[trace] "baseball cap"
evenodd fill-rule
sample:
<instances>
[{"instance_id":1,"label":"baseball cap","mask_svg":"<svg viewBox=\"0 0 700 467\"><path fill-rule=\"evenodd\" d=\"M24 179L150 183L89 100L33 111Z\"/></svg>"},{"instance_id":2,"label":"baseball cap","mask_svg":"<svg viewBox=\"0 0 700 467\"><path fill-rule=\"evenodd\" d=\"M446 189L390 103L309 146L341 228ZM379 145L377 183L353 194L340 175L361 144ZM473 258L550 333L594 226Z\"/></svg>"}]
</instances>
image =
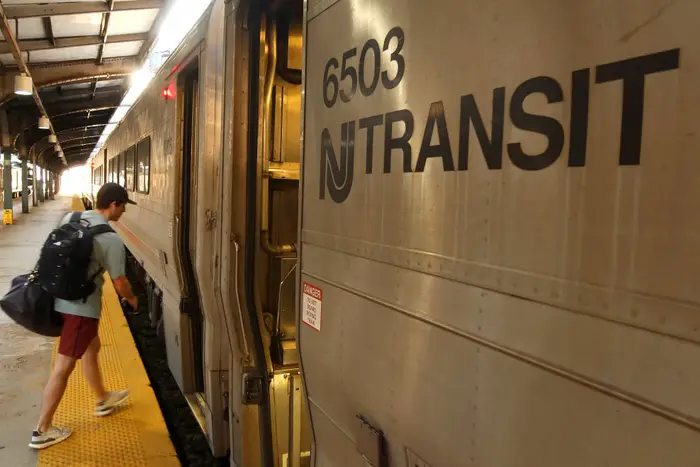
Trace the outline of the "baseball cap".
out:
<instances>
[{"instance_id":1,"label":"baseball cap","mask_svg":"<svg viewBox=\"0 0 700 467\"><path fill-rule=\"evenodd\" d=\"M112 182L107 182L99 190L96 197L97 205L108 205L114 202L121 204L127 203L134 205L138 204L133 201L134 200L129 199L127 190L119 184Z\"/></svg>"}]
</instances>

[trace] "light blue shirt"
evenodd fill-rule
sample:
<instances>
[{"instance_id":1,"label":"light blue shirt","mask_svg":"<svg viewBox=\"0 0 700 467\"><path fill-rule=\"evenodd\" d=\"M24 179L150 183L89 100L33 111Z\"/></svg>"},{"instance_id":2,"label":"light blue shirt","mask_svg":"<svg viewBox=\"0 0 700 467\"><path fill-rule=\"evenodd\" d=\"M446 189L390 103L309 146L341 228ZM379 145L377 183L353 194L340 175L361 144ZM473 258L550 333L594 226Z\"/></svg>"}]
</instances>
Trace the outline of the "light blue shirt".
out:
<instances>
[{"instance_id":1,"label":"light blue shirt","mask_svg":"<svg viewBox=\"0 0 700 467\"><path fill-rule=\"evenodd\" d=\"M125 275L125 267L126 257L124 244L118 235L110 232L94 236L93 250L88 270L88 277L91 277L102 268L114 279ZM104 283L103 274L98 274L95 280L96 290L86 300L68 301L60 299L55 299L55 310L63 313L100 319L102 306L102 287ZM81 220L87 221L91 226L108 223L103 215L95 211L84 211L81 216ZM71 212L61 219L59 226L69 222Z\"/></svg>"}]
</instances>

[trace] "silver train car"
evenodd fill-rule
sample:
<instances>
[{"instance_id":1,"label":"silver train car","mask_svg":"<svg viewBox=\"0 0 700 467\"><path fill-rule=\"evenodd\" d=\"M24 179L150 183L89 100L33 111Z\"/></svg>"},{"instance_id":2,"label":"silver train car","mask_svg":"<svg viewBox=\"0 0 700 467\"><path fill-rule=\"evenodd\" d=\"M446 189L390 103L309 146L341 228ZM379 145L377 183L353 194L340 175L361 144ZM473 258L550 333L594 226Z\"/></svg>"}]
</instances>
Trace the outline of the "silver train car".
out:
<instances>
[{"instance_id":1,"label":"silver train car","mask_svg":"<svg viewBox=\"0 0 700 467\"><path fill-rule=\"evenodd\" d=\"M518 1L319 0L215 1L95 157L95 185L111 180L125 184L138 202L115 227L142 266L151 285L151 312L165 339L170 370L201 422L215 456L229 456L235 466L406 467L471 466L486 467L695 466L700 454L700 309L699 134L700 102L695 82L700 74L697 1L604 2Z\"/></svg>"}]
</instances>

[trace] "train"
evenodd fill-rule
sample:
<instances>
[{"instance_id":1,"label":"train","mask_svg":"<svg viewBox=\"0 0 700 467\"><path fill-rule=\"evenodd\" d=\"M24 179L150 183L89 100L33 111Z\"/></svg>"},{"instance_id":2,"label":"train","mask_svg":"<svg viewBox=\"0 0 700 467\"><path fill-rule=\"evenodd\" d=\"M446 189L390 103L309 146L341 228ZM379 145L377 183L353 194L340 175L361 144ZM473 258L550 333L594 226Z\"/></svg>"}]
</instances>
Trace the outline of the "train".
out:
<instances>
[{"instance_id":1,"label":"train","mask_svg":"<svg viewBox=\"0 0 700 467\"><path fill-rule=\"evenodd\" d=\"M417 0L214 0L92 160L94 191L107 180L123 184L136 202L114 226L147 278L153 324L164 337L169 368L207 437L213 454L236 466L401 467L692 466L700 457L700 287L700 221L700 157L697 20L700 6L691 0L664 2L459 1L425 2Z\"/></svg>"},{"instance_id":2,"label":"train","mask_svg":"<svg viewBox=\"0 0 700 467\"><path fill-rule=\"evenodd\" d=\"M11 160L11 195L13 199L22 197L23 182L22 179L21 163L17 160ZM31 197L33 191L33 170L34 172L33 164L29 163L28 166L28 192ZM2 176L4 167L0 165L0 188L3 188L3 180Z\"/></svg>"}]
</instances>

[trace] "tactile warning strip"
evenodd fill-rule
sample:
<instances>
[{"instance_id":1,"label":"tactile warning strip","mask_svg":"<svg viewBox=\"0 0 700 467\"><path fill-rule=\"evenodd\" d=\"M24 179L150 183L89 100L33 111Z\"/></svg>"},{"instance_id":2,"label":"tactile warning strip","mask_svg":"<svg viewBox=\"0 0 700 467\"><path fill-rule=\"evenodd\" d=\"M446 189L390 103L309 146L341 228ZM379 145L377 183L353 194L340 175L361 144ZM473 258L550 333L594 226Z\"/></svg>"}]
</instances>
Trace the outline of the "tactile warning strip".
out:
<instances>
[{"instance_id":1,"label":"tactile warning strip","mask_svg":"<svg viewBox=\"0 0 700 467\"><path fill-rule=\"evenodd\" d=\"M103 292L103 310L99 331L102 347L100 358L106 389L111 390L129 387L131 391L130 400L117 411L106 417L97 417L93 415L95 399L87 385L79 363L71 377L64 397L57 411L54 421L54 425L70 427L74 432L68 440L39 452L38 467L64 467L68 466L87 467L97 466L104 467L180 466L159 407L125 319L115 290L107 274ZM54 359L57 352L57 341L54 346Z\"/></svg>"}]
</instances>

